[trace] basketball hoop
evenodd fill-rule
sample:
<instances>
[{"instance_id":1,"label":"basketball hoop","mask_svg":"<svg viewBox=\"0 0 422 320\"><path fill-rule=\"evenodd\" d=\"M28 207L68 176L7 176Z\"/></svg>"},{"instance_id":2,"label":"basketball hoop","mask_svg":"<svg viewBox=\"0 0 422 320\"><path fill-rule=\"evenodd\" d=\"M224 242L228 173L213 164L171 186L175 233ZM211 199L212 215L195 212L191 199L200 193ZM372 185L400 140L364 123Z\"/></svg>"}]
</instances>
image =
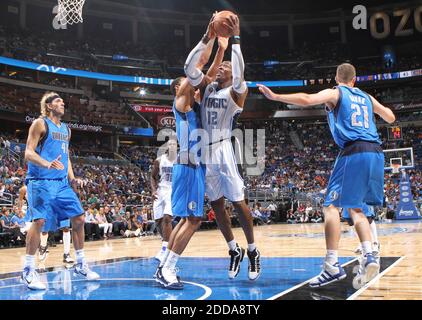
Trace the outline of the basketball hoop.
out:
<instances>
[{"instance_id":1,"label":"basketball hoop","mask_svg":"<svg viewBox=\"0 0 422 320\"><path fill-rule=\"evenodd\" d=\"M399 173L399 170L401 166L400 164L391 164L392 169L392 173Z\"/></svg>"},{"instance_id":2,"label":"basketball hoop","mask_svg":"<svg viewBox=\"0 0 422 320\"><path fill-rule=\"evenodd\" d=\"M85 0L58 0L58 12L57 17L61 24L70 24L70 25L83 22L82 12Z\"/></svg>"}]
</instances>

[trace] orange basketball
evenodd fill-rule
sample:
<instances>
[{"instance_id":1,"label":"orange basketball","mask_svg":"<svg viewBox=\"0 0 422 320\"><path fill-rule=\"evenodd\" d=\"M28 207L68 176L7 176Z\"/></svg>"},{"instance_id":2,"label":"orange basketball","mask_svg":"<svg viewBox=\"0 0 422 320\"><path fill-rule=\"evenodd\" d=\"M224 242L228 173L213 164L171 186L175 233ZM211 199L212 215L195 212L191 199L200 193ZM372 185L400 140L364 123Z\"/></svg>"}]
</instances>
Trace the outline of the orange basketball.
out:
<instances>
[{"instance_id":1,"label":"orange basketball","mask_svg":"<svg viewBox=\"0 0 422 320\"><path fill-rule=\"evenodd\" d=\"M232 16L236 16L233 12L226 10L218 12L214 18L212 25L217 35L218 36L227 38L232 36L231 29L224 24L230 24L230 21L229 17Z\"/></svg>"}]
</instances>

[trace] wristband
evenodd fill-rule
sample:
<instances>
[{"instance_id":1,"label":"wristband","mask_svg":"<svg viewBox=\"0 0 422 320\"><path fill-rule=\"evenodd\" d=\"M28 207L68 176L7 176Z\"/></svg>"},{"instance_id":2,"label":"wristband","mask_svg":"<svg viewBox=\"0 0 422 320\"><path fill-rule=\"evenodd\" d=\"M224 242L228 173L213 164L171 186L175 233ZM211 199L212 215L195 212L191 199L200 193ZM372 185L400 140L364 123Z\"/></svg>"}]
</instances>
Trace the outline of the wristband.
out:
<instances>
[{"instance_id":1,"label":"wristband","mask_svg":"<svg viewBox=\"0 0 422 320\"><path fill-rule=\"evenodd\" d=\"M236 35L234 36L233 36L230 38L231 42L231 44L240 44L240 36Z\"/></svg>"}]
</instances>

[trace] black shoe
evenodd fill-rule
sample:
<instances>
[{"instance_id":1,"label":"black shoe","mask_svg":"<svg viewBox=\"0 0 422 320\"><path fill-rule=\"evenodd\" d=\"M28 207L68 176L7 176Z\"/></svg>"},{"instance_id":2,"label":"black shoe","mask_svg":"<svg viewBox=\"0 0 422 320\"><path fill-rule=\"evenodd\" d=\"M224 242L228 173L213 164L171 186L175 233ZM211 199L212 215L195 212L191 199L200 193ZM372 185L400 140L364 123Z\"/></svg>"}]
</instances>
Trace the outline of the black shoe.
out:
<instances>
[{"instance_id":1,"label":"black shoe","mask_svg":"<svg viewBox=\"0 0 422 320\"><path fill-rule=\"evenodd\" d=\"M44 261L46 259L48 251L47 246L43 247L44 246L40 246L39 249L39 259L40 261Z\"/></svg>"},{"instance_id":2,"label":"black shoe","mask_svg":"<svg viewBox=\"0 0 422 320\"><path fill-rule=\"evenodd\" d=\"M248 250L247 254L249 259L248 276L250 280L255 280L259 277L261 272L260 259L260 253L257 248L252 251Z\"/></svg>"},{"instance_id":3,"label":"black shoe","mask_svg":"<svg viewBox=\"0 0 422 320\"><path fill-rule=\"evenodd\" d=\"M63 262L65 263L70 263L68 264L73 263L74 263L74 261L71 257L70 254L64 254L63 257Z\"/></svg>"},{"instance_id":4,"label":"black shoe","mask_svg":"<svg viewBox=\"0 0 422 320\"><path fill-rule=\"evenodd\" d=\"M234 250L229 250L230 260L229 272L228 273L230 279L233 279L239 274L240 270L240 264L243 260L245 252L245 250L237 245L236 243L236 249Z\"/></svg>"}]
</instances>

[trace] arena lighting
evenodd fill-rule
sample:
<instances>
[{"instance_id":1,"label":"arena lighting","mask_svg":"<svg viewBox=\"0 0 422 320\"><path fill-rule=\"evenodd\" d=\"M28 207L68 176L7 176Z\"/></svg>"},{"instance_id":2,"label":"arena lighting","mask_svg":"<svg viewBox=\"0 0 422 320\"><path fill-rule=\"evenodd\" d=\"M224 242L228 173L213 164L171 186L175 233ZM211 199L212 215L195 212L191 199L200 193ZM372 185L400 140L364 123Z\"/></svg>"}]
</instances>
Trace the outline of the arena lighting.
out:
<instances>
[{"instance_id":1,"label":"arena lighting","mask_svg":"<svg viewBox=\"0 0 422 320\"><path fill-rule=\"evenodd\" d=\"M145 96L146 94L146 89L145 88L141 88L139 91L139 93L141 96Z\"/></svg>"},{"instance_id":2,"label":"arena lighting","mask_svg":"<svg viewBox=\"0 0 422 320\"><path fill-rule=\"evenodd\" d=\"M9 77L12 76L16 75L17 73L18 72L14 71L10 73L9 72Z\"/></svg>"}]
</instances>

